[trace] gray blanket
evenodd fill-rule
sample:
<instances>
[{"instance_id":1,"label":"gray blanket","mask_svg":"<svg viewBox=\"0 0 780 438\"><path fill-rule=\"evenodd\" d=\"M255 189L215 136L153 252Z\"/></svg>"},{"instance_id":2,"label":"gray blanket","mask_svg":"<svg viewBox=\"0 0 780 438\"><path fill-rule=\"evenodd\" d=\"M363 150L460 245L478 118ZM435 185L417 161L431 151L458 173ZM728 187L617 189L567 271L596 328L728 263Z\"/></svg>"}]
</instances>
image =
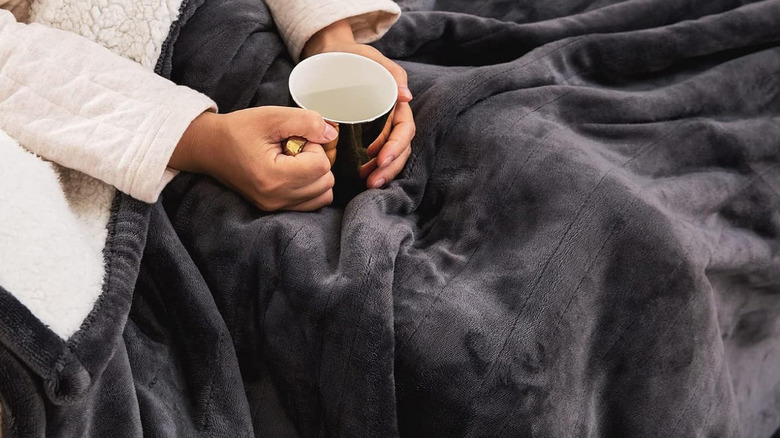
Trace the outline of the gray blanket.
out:
<instances>
[{"instance_id":1,"label":"gray blanket","mask_svg":"<svg viewBox=\"0 0 780 438\"><path fill-rule=\"evenodd\" d=\"M30 367L0 344L0 357L36 395L7 395L8 372L0 374L4 404L33 403L26 431L62 436L85 435L216 436L495 437L642 436L771 436L780 422L780 1L682 0L448 1L403 1L404 16L376 46L408 69L418 130L413 154L399 179L382 190L359 191L353 181L339 181L339 203L314 213L263 213L208 177L182 174L166 189L162 202L148 208L120 197L112 224L120 230L107 253L117 272L138 275L129 315L119 298L115 318L96 319L85 344L77 344L76 361ZM160 73L212 96L224 111L264 104L290 104L285 81L292 66L265 7L254 0L189 0L157 66ZM124 328L121 340L110 331L104 326ZM47 365L60 372L46 380Z\"/></svg>"}]
</instances>

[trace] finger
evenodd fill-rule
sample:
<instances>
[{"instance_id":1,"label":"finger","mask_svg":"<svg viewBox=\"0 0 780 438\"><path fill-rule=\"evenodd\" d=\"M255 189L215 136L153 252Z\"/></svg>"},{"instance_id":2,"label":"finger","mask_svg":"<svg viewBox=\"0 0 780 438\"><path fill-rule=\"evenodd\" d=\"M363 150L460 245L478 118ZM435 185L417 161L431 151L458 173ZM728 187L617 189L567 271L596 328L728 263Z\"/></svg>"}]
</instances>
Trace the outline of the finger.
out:
<instances>
[{"instance_id":1,"label":"finger","mask_svg":"<svg viewBox=\"0 0 780 438\"><path fill-rule=\"evenodd\" d=\"M393 120L393 126L387 141L381 145L371 145L367 151L368 156L377 156L379 166L384 167L388 165L406 149L410 146L416 132L416 125L415 125L411 108L408 103L399 103L396 108Z\"/></svg>"},{"instance_id":2,"label":"finger","mask_svg":"<svg viewBox=\"0 0 780 438\"><path fill-rule=\"evenodd\" d=\"M335 161L337 157L337 151L335 148L324 152L326 155L330 163L331 168L335 163Z\"/></svg>"},{"instance_id":3,"label":"finger","mask_svg":"<svg viewBox=\"0 0 780 438\"><path fill-rule=\"evenodd\" d=\"M287 210L291 206L297 205L317 198L328 191L331 191L335 183L335 178L332 172L328 172L316 181L304 186L298 186L301 182L293 180L279 185L272 191L268 192L261 192L254 190L247 192L228 183L226 185L232 188L254 203L257 207L264 211L270 211Z\"/></svg>"},{"instance_id":4,"label":"finger","mask_svg":"<svg viewBox=\"0 0 780 438\"><path fill-rule=\"evenodd\" d=\"M392 124L385 132L380 133L379 137L372 142L366 149L367 156L372 158L376 158L378 154L385 145L389 139L390 133L393 128Z\"/></svg>"},{"instance_id":5,"label":"finger","mask_svg":"<svg viewBox=\"0 0 780 438\"><path fill-rule=\"evenodd\" d=\"M313 199L289 206L284 210L299 211L314 211L331 204L333 201L333 193L332 189L331 189Z\"/></svg>"},{"instance_id":6,"label":"finger","mask_svg":"<svg viewBox=\"0 0 780 438\"><path fill-rule=\"evenodd\" d=\"M309 184L303 185L298 185L296 181L292 186L293 189L288 197L288 204L297 204L312 199L316 198L334 187L335 179L333 172L328 172L317 180Z\"/></svg>"},{"instance_id":7,"label":"finger","mask_svg":"<svg viewBox=\"0 0 780 438\"><path fill-rule=\"evenodd\" d=\"M413 96L409 88L405 86L399 86L398 93L398 102L402 103L406 103L412 100Z\"/></svg>"},{"instance_id":8,"label":"finger","mask_svg":"<svg viewBox=\"0 0 780 438\"><path fill-rule=\"evenodd\" d=\"M411 153L411 148L408 148L395 160L387 167L375 169L367 179L367 183L366 184L368 188L380 188L389 182L395 179L395 178L402 170Z\"/></svg>"},{"instance_id":9,"label":"finger","mask_svg":"<svg viewBox=\"0 0 780 438\"><path fill-rule=\"evenodd\" d=\"M413 96L408 86L407 73L401 66L385 57L381 56L384 62L379 62L392 74L398 85L398 102L406 103L412 100Z\"/></svg>"},{"instance_id":10,"label":"finger","mask_svg":"<svg viewBox=\"0 0 780 438\"><path fill-rule=\"evenodd\" d=\"M291 137L302 137L313 143L326 144L338 137L338 130L326 122L319 113L309 110L305 110L297 108L277 107L266 107L266 110L272 113L269 125L275 127L274 138L270 138L274 142L280 142Z\"/></svg>"},{"instance_id":11,"label":"finger","mask_svg":"<svg viewBox=\"0 0 780 438\"><path fill-rule=\"evenodd\" d=\"M387 167L406 150L411 148L411 143L415 133L415 126L413 121L405 121L395 126L385 146L379 152L377 156L378 165L382 168Z\"/></svg>"},{"instance_id":12,"label":"finger","mask_svg":"<svg viewBox=\"0 0 780 438\"><path fill-rule=\"evenodd\" d=\"M334 122L327 121L325 122L329 124L335 128L337 133L337 137L331 141L327 143L323 144L323 148L327 153L330 149L331 150L336 148L338 143L338 134L340 130L338 123Z\"/></svg>"},{"instance_id":13,"label":"finger","mask_svg":"<svg viewBox=\"0 0 780 438\"><path fill-rule=\"evenodd\" d=\"M323 148L329 160L332 167L335 162L337 152L338 136L337 138L328 143L323 145ZM327 122L336 128L337 132L339 131L339 127L337 123L331 122Z\"/></svg>"},{"instance_id":14,"label":"finger","mask_svg":"<svg viewBox=\"0 0 780 438\"><path fill-rule=\"evenodd\" d=\"M393 137L392 132L396 129L397 125L404 123L409 123L405 126L412 129L412 137L414 136L415 128L413 115L411 107L408 103L398 103L391 114L392 120L391 119L392 126L390 131L387 136L387 142ZM369 145L366 152L370 156L377 156L383 147L385 142L380 142L378 141Z\"/></svg>"},{"instance_id":15,"label":"finger","mask_svg":"<svg viewBox=\"0 0 780 438\"><path fill-rule=\"evenodd\" d=\"M359 171L359 175L361 179L365 179L378 167L376 158L374 158L369 161L360 167Z\"/></svg>"},{"instance_id":16,"label":"finger","mask_svg":"<svg viewBox=\"0 0 780 438\"><path fill-rule=\"evenodd\" d=\"M300 153L293 157L281 154L275 155L275 163L279 168L279 174L291 180L298 181L297 187L301 187L317 180L325 174L330 172L330 162L321 145L315 143L307 142L304 146Z\"/></svg>"},{"instance_id":17,"label":"finger","mask_svg":"<svg viewBox=\"0 0 780 438\"><path fill-rule=\"evenodd\" d=\"M412 100L413 96L408 87L408 80L406 71L401 66L385 57L383 55L380 62L392 75L398 85L398 102L408 102Z\"/></svg>"}]
</instances>

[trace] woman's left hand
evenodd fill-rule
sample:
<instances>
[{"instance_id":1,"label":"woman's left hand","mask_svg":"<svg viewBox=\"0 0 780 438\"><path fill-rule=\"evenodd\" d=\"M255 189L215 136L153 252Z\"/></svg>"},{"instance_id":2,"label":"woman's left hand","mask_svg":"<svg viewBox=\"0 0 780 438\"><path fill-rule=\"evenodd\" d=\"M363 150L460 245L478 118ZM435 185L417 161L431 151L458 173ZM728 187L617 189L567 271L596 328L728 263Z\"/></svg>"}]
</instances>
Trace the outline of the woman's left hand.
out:
<instances>
[{"instance_id":1,"label":"woman's left hand","mask_svg":"<svg viewBox=\"0 0 780 438\"><path fill-rule=\"evenodd\" d=\"M408 102L412 100L412 95L407 84L407 75L403 68L383 55L380 51L371 46L355 42L351 27L347 20L341 20L321 30L309 39L302 52L301 57L305 58L319 53L332 52L346 52L365 56L383 65L394 77L398 85L398 102L395 109L392 122L392 129L387 141L383 144L375 144L366 151L371 160L360 168L360 176L366 179L367 188L380 188L395 178L402 170L411 153L411 142L415 134L416 129L411 108Z\"/></svg>"}]
</instances>

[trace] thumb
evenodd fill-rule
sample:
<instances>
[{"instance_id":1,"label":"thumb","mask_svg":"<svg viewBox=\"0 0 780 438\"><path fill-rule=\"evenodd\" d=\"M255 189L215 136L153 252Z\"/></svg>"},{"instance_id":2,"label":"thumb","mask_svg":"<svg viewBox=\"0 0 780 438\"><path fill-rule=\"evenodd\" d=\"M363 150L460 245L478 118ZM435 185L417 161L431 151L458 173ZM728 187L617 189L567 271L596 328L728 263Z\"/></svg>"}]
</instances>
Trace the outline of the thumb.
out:
<instances>
[{"instance_id":1,"label":"thumb","mask_svg":"<svg viewBox=\"0 0 780 438\"><path fill-rule=\"evenodd\" d=\"M276 140L280 141L292 137L301 137L313 143L324 144L334 140L338 135L338 131L332 126L325 122L321 115L314 111L295 108L277 107L275 117L278 137Z\"/></svg>"},{"instance_id":2,"label":"thumb","mask_svg":"<svg viewBox=\"0 0 780 438\"><path fill-rule=\"evenodd\" d=\"M398 86L398 97L400 102L408 102L412 100L413 96L408 87L408 79L407 72L400 65L386 57L376 50L372 50L369 57L385 67L391 74L394 78Z\"/></svg>"}]
</instances>

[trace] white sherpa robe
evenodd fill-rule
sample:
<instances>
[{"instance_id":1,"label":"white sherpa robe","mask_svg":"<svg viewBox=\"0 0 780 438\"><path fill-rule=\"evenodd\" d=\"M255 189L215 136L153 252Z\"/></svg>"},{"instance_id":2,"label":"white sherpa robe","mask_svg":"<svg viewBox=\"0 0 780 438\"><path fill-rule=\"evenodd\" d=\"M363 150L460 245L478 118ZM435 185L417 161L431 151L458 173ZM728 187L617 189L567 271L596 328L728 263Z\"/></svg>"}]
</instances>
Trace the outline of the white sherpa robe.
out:
<instances>
[{"instance_id":1,"label":"white sherpa robe","mask_svg":"<svg viewBox=\"0 0 780 438\"><path fill-rule=\"evenodd\" d=\"M171 24L176 20L182 0L39 0L32 5L26 0L0 0L0 99L0 284L63 339L68 339L78 329L102 291L104 270L102 253L114 188L151 203L175 173L166 167L171 154L189 123L202 112L214 108L214 103L203 95L159 77L152 72ZM297 58L305 42L317 31L340 19L349 18L358 39L367 43L380 37L396 19L401 10L390 0L267 0L293 58Z\"/></svg>"}]
</instances>

